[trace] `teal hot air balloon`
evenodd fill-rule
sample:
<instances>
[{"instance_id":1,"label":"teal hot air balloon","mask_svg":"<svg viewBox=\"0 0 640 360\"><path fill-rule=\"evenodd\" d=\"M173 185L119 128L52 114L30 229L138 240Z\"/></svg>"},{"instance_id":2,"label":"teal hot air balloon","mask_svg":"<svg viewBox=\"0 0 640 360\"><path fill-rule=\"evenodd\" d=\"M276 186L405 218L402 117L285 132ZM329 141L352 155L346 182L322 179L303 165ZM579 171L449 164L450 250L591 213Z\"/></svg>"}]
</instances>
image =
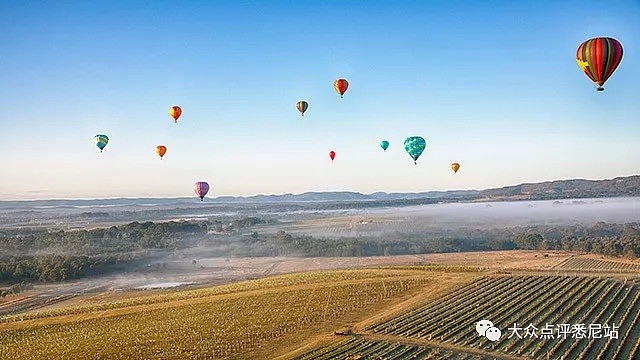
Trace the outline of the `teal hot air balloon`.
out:
<instances>
[{"instance_id":1,"label":"teal hot air balloon","mask_svg":"<svg viewBox=\"0 0 640 360\"><path fill-rule=\"evenodd\" d=\"M385 140L381 142L380 145L383 150L386 151L389 146L389 142Z\"/></svg>"},{"instance_id":2,"label":"teal hot air balloon","mask_svg":"<svg viewBox=\"0 0 640 360\"><path fill-rule=\"evenodd\" d=\"M109 141L109 139L107 135L99 134L94 137L94 142L95 140L96 145L100 150L102 152L104 148L105 148Z\"/></svg>"},{"instance_id":3,"label":"teal hot air balloon","mask_svg":"<svg viewBox=\"0 0 640 360\"><path fill-rule=\"evenodd\" d=\"M412 136L405 139L404 143L404 147L406 151L411 157L414 161L414 164L417 164L417 160L426 148L426 143L425 139L419 136Z\"/></svg>"}]
</instances>

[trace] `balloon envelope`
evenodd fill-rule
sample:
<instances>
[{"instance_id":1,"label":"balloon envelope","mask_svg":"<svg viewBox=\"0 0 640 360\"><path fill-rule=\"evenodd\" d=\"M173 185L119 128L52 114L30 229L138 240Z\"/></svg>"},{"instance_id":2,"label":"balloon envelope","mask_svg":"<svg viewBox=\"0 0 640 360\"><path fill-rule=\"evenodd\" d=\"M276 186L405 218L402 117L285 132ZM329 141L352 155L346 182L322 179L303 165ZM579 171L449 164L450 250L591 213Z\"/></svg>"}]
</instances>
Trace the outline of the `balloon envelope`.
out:
<instances>
[{"instance_id":1,"label":"balloon envelope","mask_svg":"<svg viewBox=\"0 0 640 360\"><path fill-rule=\"evenodd\" d=\"M167 148L165 146L161 145L160 145L156 147L156 152L160 157L162 159L166 152Z\"/></svg>"},{"instance_id":2,"label":"balloon envelope","mask_svg":"<svg viewBox=\"0 0 640 360\"><path fill-rule=\"evenodd\" d=\"M389 145L389 142L385 140L380 143L381 148L385 151L386 151Z\"/></svg>"},{"instance_id":3,"label":"balloon envelope","mask_svg":"<svg viewBox=\"0 0 640 360\"><path fill-rule=\"evenodd\" d=\"M451 168L455 174L456 172L457 174L458 169L459 171L460 165L457 163L453 163L451 164Z\"/></svg>"},{"instance_id":4,"label":"balloon envelope","mask_svg":"<svg viewBox=\"0 0 640 360\"><path fill-rule=\"evenodd\" d=\"M203 201L203 199L208 192L209 190L209 185L207 182L199 181L201 182L196 182L194 186L194 191L199 198L200 196L201 201Z\"/></svg>"},{"instance_id":5,"label":"balloon envelope","mask_svg":"<svg viewBox=\"0 0 640 360\"><path fill-rule=\"evenodd\" d=\"M173 121L177 123L178 118L180 117L182 113L182 109L178 106L172 106L169 110L169 115L175 120Z\"/></svg>"},{"instance_id":6,"label":"balloon envelope","mask_svg":"<svg viewBox=\"0 0 640 360\"><path fill-rule=\"evenodd\" d=\"M330 159L333 161L336 155L335 151L330 151L329 154Z\"/></svg>"},{"instance_id":7,"label":"balloon envelope","mask_svg":"<svg viewBox=\"0 0 640 360\"><path fill-rule=\"evenodd\" d=\"M597 86L597 91L604 91L603 85L616 69L622 60L623 52L622 44L615 39L607 37L597 37L585 41L577 48L576 59L578 65L582 70Z\"/></svg>"},{"instance_id":8,"label":"balloon envelope","mask_svg":"<svg viewBox=\"0 0 640 360\"><path fill-rule=\"evenodd\" d=\"M413 136L405 139L404 143L404 147L406 151L411 157L414 161L414 163L417 163L417 160L425 149L426 147L426 143L425 139L419 136Z\"/></svg>"},{"instance_id":9,"label":"balloon envelope","mask_svg":"<svg viewBox=\"0 0 640 360\"><path fill-rule=\"evenodd\" d=\"M99 134L94 137L94 142L95 140L96 146L100 149L101 153L104 148L105 148L109 141L109 139L107 135Z\"/></svg>"},{"instance_id":10,"label":"balloon envelope","mask_svg":"<svg viewBox=\"0 0 640 360\"><path fill-rule=\"evenodd\" d=\"M303 116L305 112L308 108L308 103L305 101L298 101L296 105L296 106L298 110L301 114Z\"/></svg>"},{"instance_id":11,"label":"balloon envelope","mask_svg":"<svg viewBox=\"0 0 640 360\"><path fill-rule=\"evenodd\" d=\"M341 78L334 81L334 87L335 91L339 93L341 96L342 97L347 90L347 89L349 85L348 81L345 79Z\"/></svg>"}]
</instances>

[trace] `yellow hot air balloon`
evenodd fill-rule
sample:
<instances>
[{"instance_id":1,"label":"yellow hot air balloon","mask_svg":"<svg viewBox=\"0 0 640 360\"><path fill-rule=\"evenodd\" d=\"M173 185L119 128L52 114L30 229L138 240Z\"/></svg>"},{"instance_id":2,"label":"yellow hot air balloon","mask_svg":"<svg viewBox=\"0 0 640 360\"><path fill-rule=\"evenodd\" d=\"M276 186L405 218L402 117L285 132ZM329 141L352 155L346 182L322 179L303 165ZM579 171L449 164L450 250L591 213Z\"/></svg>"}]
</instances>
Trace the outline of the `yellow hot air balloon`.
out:
<instances>
[{"instance_id":1,"label":"yellow hot air balloon","mask_svg":"<svg viewBox=\"0 0 640 360\"><path fill-rule=\"evenodd\" d=\"M458 169L459 171L460 165L457 163L453 163L451 164L451 168L455 174L456 172L457 174Z\"/></svg>"}]
</instances>

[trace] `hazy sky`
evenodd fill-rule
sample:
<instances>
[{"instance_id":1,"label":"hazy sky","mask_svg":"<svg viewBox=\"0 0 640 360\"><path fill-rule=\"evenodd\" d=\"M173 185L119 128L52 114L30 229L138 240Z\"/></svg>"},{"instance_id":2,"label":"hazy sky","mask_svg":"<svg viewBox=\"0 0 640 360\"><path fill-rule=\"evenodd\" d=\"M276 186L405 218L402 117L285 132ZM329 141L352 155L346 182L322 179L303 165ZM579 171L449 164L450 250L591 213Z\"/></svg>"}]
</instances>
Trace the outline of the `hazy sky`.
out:
<instances>
[{"instance_id":1,"label":"hazy sky","mask_svg":"<svg viewBox=\"0 0 640 360\"><path fill-rule=\"evenodd\" d=\"M565 178L601 179L637 173L640 165L640 2L635 1L502 1L285 1L224 1L67 2L0 1L4 16L0 33L0 98L4 113L0 121L0 199L191 196L194 181L209 181L213 196L330 190L379 191L416 191L481 188ZM575 52L580 42L599 35L617 38L625 48L622 63L600 93L576 65ZM427 149L415 166L401 145L405 137L419 134L427 139ZM351 85L342 100L331 86L337 77L346 77ZM111 140L102 155L92 140L95 134L107 134ZM176 126L166 112L175 103L185 111ZM302 98L311 104L303 118L294 106ZM159 143L169 148L162 162L153 151ZM454 160L463 166L456 176L448 168ZM385 154L378 146L383 138L392 143ZM334 163L328 159L329 150L338 152Z\"/></svg>"}]
</instances>

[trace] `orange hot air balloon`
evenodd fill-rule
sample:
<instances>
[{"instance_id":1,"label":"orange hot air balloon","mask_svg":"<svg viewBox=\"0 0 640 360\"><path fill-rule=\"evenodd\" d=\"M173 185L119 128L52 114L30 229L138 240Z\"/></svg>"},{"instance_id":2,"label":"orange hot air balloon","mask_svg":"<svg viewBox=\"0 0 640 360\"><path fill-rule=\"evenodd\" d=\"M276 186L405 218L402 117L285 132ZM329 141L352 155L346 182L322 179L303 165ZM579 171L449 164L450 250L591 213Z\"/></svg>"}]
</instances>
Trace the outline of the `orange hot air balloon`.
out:
<instances>
[{"instance_id":1,"label":"orange hot air balloon","mask_svg":"<svg viewBox=\"0 0 640 360\"><path fill-rule=\"evenodd\" d=\"M332 161L334 160L336 155L335 151L330 151L329 154L329 156Z\"/></svg>"},{"instance_id":2,"label":"orange hot air balloon","mask_svg":"<svg viewBox=\"0 0 640 360\"><path fill-rule=\"evenodd\" d=\"M175 123L177 123L178 118L180 117L182 113L182 109L178 106L172 106L169 110L169 115L173 118Z\"/></svg>"},{"instance_id":3,"label":"orange hot air balloon","mask_svg":"<svg viewBox=\"0 0 640 360\"><path fill-rule=\"evenodd\" d=\"M334 81L334 87L335 91L339 93L341 97L342 98L345 92L346 92L349 85L348 81L345 79L341 78Z\"/></svg>"},{"instance_id":4,"label":"orange hot air balloon","mask_svg":"<svg viewBox=\"0 0 640 360\"><path fill-rule=\"evenodd\" d=\"M166 152L167 148L165 146L161 145L160 145L156 147L155 151L160 157L162 159Z\"/></svg>"},{"instance_id":5,"label":"orange hot air balloon","mask_svg":"<svg viewBox=\"0 0 640 360\"><path fill-rule=\"evenodd\" d=\"M451 166L452 171L455 173L457 173L457 172L460 168L460 167L459 163L452 163Z\"/></svg>"}]
</instances>

